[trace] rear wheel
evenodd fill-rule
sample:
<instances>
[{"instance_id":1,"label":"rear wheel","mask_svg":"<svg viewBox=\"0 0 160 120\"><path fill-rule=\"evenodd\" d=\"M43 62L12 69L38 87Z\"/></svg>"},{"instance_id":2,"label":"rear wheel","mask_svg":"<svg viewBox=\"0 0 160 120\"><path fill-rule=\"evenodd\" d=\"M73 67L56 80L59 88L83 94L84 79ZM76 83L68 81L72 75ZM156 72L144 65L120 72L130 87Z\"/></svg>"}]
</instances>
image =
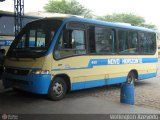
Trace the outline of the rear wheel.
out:
<instances>
[{"instance_id":1,"label":"rear wheel","mask_svg":"<svg viewBox=\"0 0 160 120\"><path fill-rule=\"evenodd\" d=\"M135 83L136 77L135 73L131 71L128 75L127 78L127 83L130 84L134 84Z\"/></svg>"},{"instance_id":2,"label":"rear wheel","mask_svg":"<svg viewBox=\"0 0 160 120\"><path fill-rule=\"evenodd\" d=\"M60 100L65 97L67 90L67 86L66 82L63 78L59 77L55 77L57 78L54 78L49 88L48 95L48 97L52 100L57 101L55 100Z\"/></svg>"}]
</instances>

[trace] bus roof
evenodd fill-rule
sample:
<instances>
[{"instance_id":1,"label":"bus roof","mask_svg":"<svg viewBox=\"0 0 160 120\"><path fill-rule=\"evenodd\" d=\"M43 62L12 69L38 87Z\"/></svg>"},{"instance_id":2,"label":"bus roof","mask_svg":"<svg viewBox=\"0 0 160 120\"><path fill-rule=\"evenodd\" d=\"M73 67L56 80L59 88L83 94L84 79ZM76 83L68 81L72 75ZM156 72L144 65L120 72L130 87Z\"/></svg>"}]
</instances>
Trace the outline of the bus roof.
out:
<instances>
[{"instance_id":1,"label":"bus roof","mask_svg":"<svg viewBox=\"0 0 160 120\"><path fill-rule=\"evenodd\" d=\"M73 21L84 22L92 24L102 25L114 27L123 28L135 30L145 31L150 32L155 32L155 30L150 29L142 27L134 26L127 25L115 23L104 21L91 19L81 18L75 17L71 17L69 18L65 18L64 21Z\"/></svg>"},{"instance_id":2,"label":"bus roof","mask_svg":"<svg viewBox=\"0 0 160 120\"><path fill-rule=\"evenodd\" d=\"M115 23L104 21L92 19L88 19L74 16L70 16L66 17L68 16L64 17L64 16L62 17L51 17L41 18L44 19L52 19L63 20L63 22L72 22L70 21L75 22L82 22L92 24L101 25L113 27L120 28L135 30L137 30L149 32L157 32L154 30L142 27L127 25L123 24Z\"/></svg>"},{"instance_id":3,"label":"bus roof","mask_svg":"<svg viewBox=\"0 0 160 120\"><path fill-rule=\"evenodd\" d=\"M14 17L15 16L14 13L5 11L0 11L0 17L6 16L7 17ZM32 16L28 15L24 15L24 16L21 17L24 18L28 18L33 19L31 18L36 19L40 19L40 17Z\"/></svg>"}]
</instances>

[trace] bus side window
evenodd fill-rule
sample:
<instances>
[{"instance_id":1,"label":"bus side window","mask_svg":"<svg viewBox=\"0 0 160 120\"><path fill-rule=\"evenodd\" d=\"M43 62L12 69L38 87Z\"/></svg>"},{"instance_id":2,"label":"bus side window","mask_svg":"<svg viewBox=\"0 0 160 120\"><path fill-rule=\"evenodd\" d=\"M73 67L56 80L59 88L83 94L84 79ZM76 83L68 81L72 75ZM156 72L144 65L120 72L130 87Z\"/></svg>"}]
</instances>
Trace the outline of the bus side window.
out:
<instances>
[{"instance_id":1,"label":"bus side window","mask_svg":"<svg viewBox=\"0 0 160 120\"><path fill-rule=\"evenodd\" d=\"M148 48L147 39L146 33L142 32L139 32L138 36L139 34L139 43L140 49L140 53L147 53L148 49L147 46Z\"/></svg>"},{"instance_id":2,"label":"bus side window","mask_svg":"<svg viewBox=\"0 0 160 120\"><path fill-rule=\"evenodd\" d=\"M122 30L120 30L118 31L119 45L119 53L124 53L128 52L127 49L128 49L127 38L127 32Z\"/></svg>"},{"instance_id":3,"label":"bus side window","mask_svg":"<svg viewBox=\"0 0 160 120\"><path fill-rule=\"evenodd\" d=\"M104 54L109 53L109 54L113 52L114 46L113 48L114 44L114 36L113 38L114 34L113 36L114 32L110 29L106 28L96 27L95 30L95 39L96 49L96 53L98 53L102 54L100 53Z\"/></svg>"},{"instance_id":4,"label":"bus side window","mask_svg":"<svg viewBox=\"0 0 160 120\"><path fill-rule=\"evenodd\" d=\"M142 54L146 53L144 54L149 54L154 52L156 48L156 35L152 33L144 33L140 32L139 34L140 46L140 51Z\"/></svg>"},{"instance_id":5,"label":"bus side window","mask_svg":"<svg viewBox=\"0 0 160 120\"><path fill-rule=\"evenodd\" d=\"M115 30L113 29L101 27L98 27L90 26L88 30L89 36L89 51L90 53L101 54L110 54L116 52L116 45L115 47L116 42L115 35L116 37L115 32Z\"/></svg>"},{"instance_id":6,"label":"bus side window","mask_svg":"<svg viewBox=\"0 0 160 120\"><path fill-rule=\"evenodd\" d=\"M137 32L131 31L130 31L128 35L129 43L129 47L128 52L130 53L134 53L132 54L137 53L138 53L138 37Z\"/></svg>"},{"instance_id":7,"label":"bus side window","mask_svg":"<svg viewBox=\"0 0 160 120\"><path fill-rule=\"evenodd\" d=\"M64 30L61 35L58 41L58 43L56 47L55 54L54 54L57 59L71 56L83 54L86 54L86 47L85 36L85 32L84 30L80 30L68 29L69 30Z\"/></svg>"},{"instance_id":8,"label":"bus side window","mask_svg":"<svg viewBox=\"0 0 160 120\"><path fill-rule=\"evenodd\" d=\"M156 49L156 34L152 33L151 33L147 36L149 36L148 39L149 44L149 48L147 49L149 49L149 53L154 53Z\"/></svg>"},{"instance_id":9,"label":"bus side window","mask_svg":"<svg viewBox=\"0 0 160 120\"><path fill-rule=\"evenodd\" d=\"M95 27L91 26L88 28L88 38L89 44L88 49L89 47L89 53L95 53L96 48L95 43Z\"/></svg>"}]
</instances>

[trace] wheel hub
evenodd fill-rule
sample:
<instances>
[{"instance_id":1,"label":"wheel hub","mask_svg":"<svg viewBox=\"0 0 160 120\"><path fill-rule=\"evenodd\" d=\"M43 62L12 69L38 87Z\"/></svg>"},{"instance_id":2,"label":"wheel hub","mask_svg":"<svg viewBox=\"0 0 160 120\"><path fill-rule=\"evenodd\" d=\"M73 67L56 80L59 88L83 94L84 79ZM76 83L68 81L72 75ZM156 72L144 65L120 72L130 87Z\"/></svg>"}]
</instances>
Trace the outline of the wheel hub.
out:
<instances>
[{"instance_id":1,"label":"wheel hub","mask_svg":"<svg viewBox=\"0 0 160 120\"><path fill-rule=\"evenodd\" d=\"M131 84L133 84L134 83L134 79L131 75L128 79L128 83Z\"/></svg>"},{"instance_id":2,"label":"wheel hub","mask_svg":"<svg viewBox=\"0 0 160 120\"><path fill-rule=\"evenodd\" d=\"M58 98L58 96L59 96L63 93L63 89L62 84L61 84L57 82L58 83L55 83L54 87L53 85L53 90Z\"/></svg>"}]
</instances>

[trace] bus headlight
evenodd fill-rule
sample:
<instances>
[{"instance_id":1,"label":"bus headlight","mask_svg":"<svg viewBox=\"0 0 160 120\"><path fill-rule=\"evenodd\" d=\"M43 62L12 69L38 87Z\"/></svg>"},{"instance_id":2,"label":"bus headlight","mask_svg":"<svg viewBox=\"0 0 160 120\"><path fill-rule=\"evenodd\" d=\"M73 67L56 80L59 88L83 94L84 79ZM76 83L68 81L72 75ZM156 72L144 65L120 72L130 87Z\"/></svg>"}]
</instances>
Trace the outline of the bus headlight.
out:
<instances>
[{"instance_id":1,"label":"bus headlight","mask_svg":"<svg viewBox=\"0 0 160 120\"><path fill-rule=\"evenodd\" d=\"M32 70L31 74L49 74L49 70Z\"/></svg>"}]
</instances>

